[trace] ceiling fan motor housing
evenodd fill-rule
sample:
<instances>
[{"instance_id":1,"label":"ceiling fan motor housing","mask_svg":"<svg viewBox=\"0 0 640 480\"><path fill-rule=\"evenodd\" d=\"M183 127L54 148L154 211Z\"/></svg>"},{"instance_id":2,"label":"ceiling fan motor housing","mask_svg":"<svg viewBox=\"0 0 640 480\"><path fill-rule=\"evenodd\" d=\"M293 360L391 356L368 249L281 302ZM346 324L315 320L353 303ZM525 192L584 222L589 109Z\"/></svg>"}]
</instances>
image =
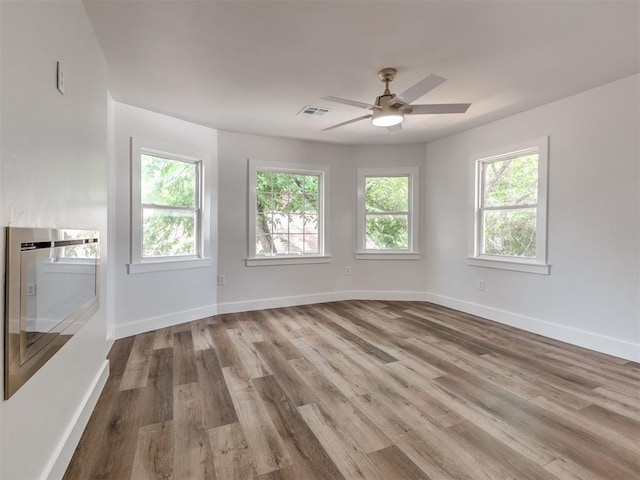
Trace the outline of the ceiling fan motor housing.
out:
<instances>
[{"instance_id":1,"label":"ceiling fan motor housing","mask_svg":"<svg viewBox=\"0 0 640 480\"><path fill-rule=\"evenodd\" d=\"M382 107L390 101L395 97L395 94L386 94L386 91L383 95L376 97L376 100L375 105L381 107Z\"/></svg>"}]
</instances>

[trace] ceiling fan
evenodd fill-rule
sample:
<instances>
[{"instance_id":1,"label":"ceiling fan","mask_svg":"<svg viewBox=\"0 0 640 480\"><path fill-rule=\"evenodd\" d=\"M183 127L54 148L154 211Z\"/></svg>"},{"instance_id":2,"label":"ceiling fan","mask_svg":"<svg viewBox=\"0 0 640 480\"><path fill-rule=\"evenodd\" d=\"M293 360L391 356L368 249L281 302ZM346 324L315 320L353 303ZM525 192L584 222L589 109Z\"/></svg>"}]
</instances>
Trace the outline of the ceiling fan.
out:
<instances>
[{"instance_id":1,"label":"ceiling fan","mask_svg":"<svg viewBox=\"0 0 640 480\"><path fill-rule=\"evenodd\" d=\"M378 77L385 85L384 93L376 98L375 103L371 104L330 96L323 99L369 110L373 112L323 129L324 132L369 118L374 126L386 127L391 134L402 130L402 122L405 115L464 113L469 109L471 103L447 104L432 104L410 105L414 101L446 81L446 79L434 74L429 75L397 96L389 91L389 83L394 80L397 73L396 68L384 68L378 72Z\"/></svg>"}]
</instances>

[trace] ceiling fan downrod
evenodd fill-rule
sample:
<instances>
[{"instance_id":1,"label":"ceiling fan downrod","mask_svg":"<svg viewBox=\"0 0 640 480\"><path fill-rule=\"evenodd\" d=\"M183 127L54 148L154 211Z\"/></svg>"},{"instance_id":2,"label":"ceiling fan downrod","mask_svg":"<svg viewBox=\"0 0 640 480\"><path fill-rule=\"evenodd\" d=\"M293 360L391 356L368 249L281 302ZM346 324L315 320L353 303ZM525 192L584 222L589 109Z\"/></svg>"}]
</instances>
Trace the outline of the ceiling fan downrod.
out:
<instances>
[{"instance_id":1,"label":"ceiling fan downrod","mask_svg":"<svg viewBox=\"0 0 640 480\"><path fill-rule=\"evenodd\" d=\"M378 72L379 79L385 84L385 89L383 94L377 98L377 106L381 106L381 99L385 97L390 97L389 100L395 96L395 95L390 92L389 85L390 82L393 81L398 71L394 68L384 68Z\"/></svg>"}]
</instances>

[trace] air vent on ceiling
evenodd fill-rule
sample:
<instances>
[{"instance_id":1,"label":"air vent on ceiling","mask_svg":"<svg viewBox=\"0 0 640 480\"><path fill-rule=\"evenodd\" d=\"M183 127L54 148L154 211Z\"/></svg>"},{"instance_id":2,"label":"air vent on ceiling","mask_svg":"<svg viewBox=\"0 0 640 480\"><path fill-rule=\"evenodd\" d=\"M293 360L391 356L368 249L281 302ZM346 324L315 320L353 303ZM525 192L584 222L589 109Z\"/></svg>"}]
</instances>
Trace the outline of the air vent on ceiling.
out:
<instances>
[{"instance_id":1,"label":"air vent on ceiling","mask_svg":"<svg viewBox=\"0 0 640 480\"><path fill-rule=\"evenodd\" d=\"M306 117L316 117L323 116L331 110L324 107L320 107L307 105L301 109L297 114Z\"/></svg>"}]
</instances>

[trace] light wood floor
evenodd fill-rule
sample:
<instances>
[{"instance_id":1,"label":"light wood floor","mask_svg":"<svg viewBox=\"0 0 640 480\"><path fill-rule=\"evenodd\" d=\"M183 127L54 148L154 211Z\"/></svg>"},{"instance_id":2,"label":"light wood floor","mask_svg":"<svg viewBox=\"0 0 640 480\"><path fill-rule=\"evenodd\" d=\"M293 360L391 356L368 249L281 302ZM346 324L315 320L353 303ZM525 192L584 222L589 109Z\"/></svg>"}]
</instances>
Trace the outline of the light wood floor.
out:
<instances>
[{"instance_id":1,"label":"light wood floor","mask_svg":"<svg viewBox=\"0 0 640 480\"><path fill-rule=\"evenodd\" d=\"M111 375L64 478L68 479L309 479L518 479L638 480L640 469L640 365L569 345L428 303L349 301L217 316L116 341L110 353Z\"/></svg>"}]
</instances>

